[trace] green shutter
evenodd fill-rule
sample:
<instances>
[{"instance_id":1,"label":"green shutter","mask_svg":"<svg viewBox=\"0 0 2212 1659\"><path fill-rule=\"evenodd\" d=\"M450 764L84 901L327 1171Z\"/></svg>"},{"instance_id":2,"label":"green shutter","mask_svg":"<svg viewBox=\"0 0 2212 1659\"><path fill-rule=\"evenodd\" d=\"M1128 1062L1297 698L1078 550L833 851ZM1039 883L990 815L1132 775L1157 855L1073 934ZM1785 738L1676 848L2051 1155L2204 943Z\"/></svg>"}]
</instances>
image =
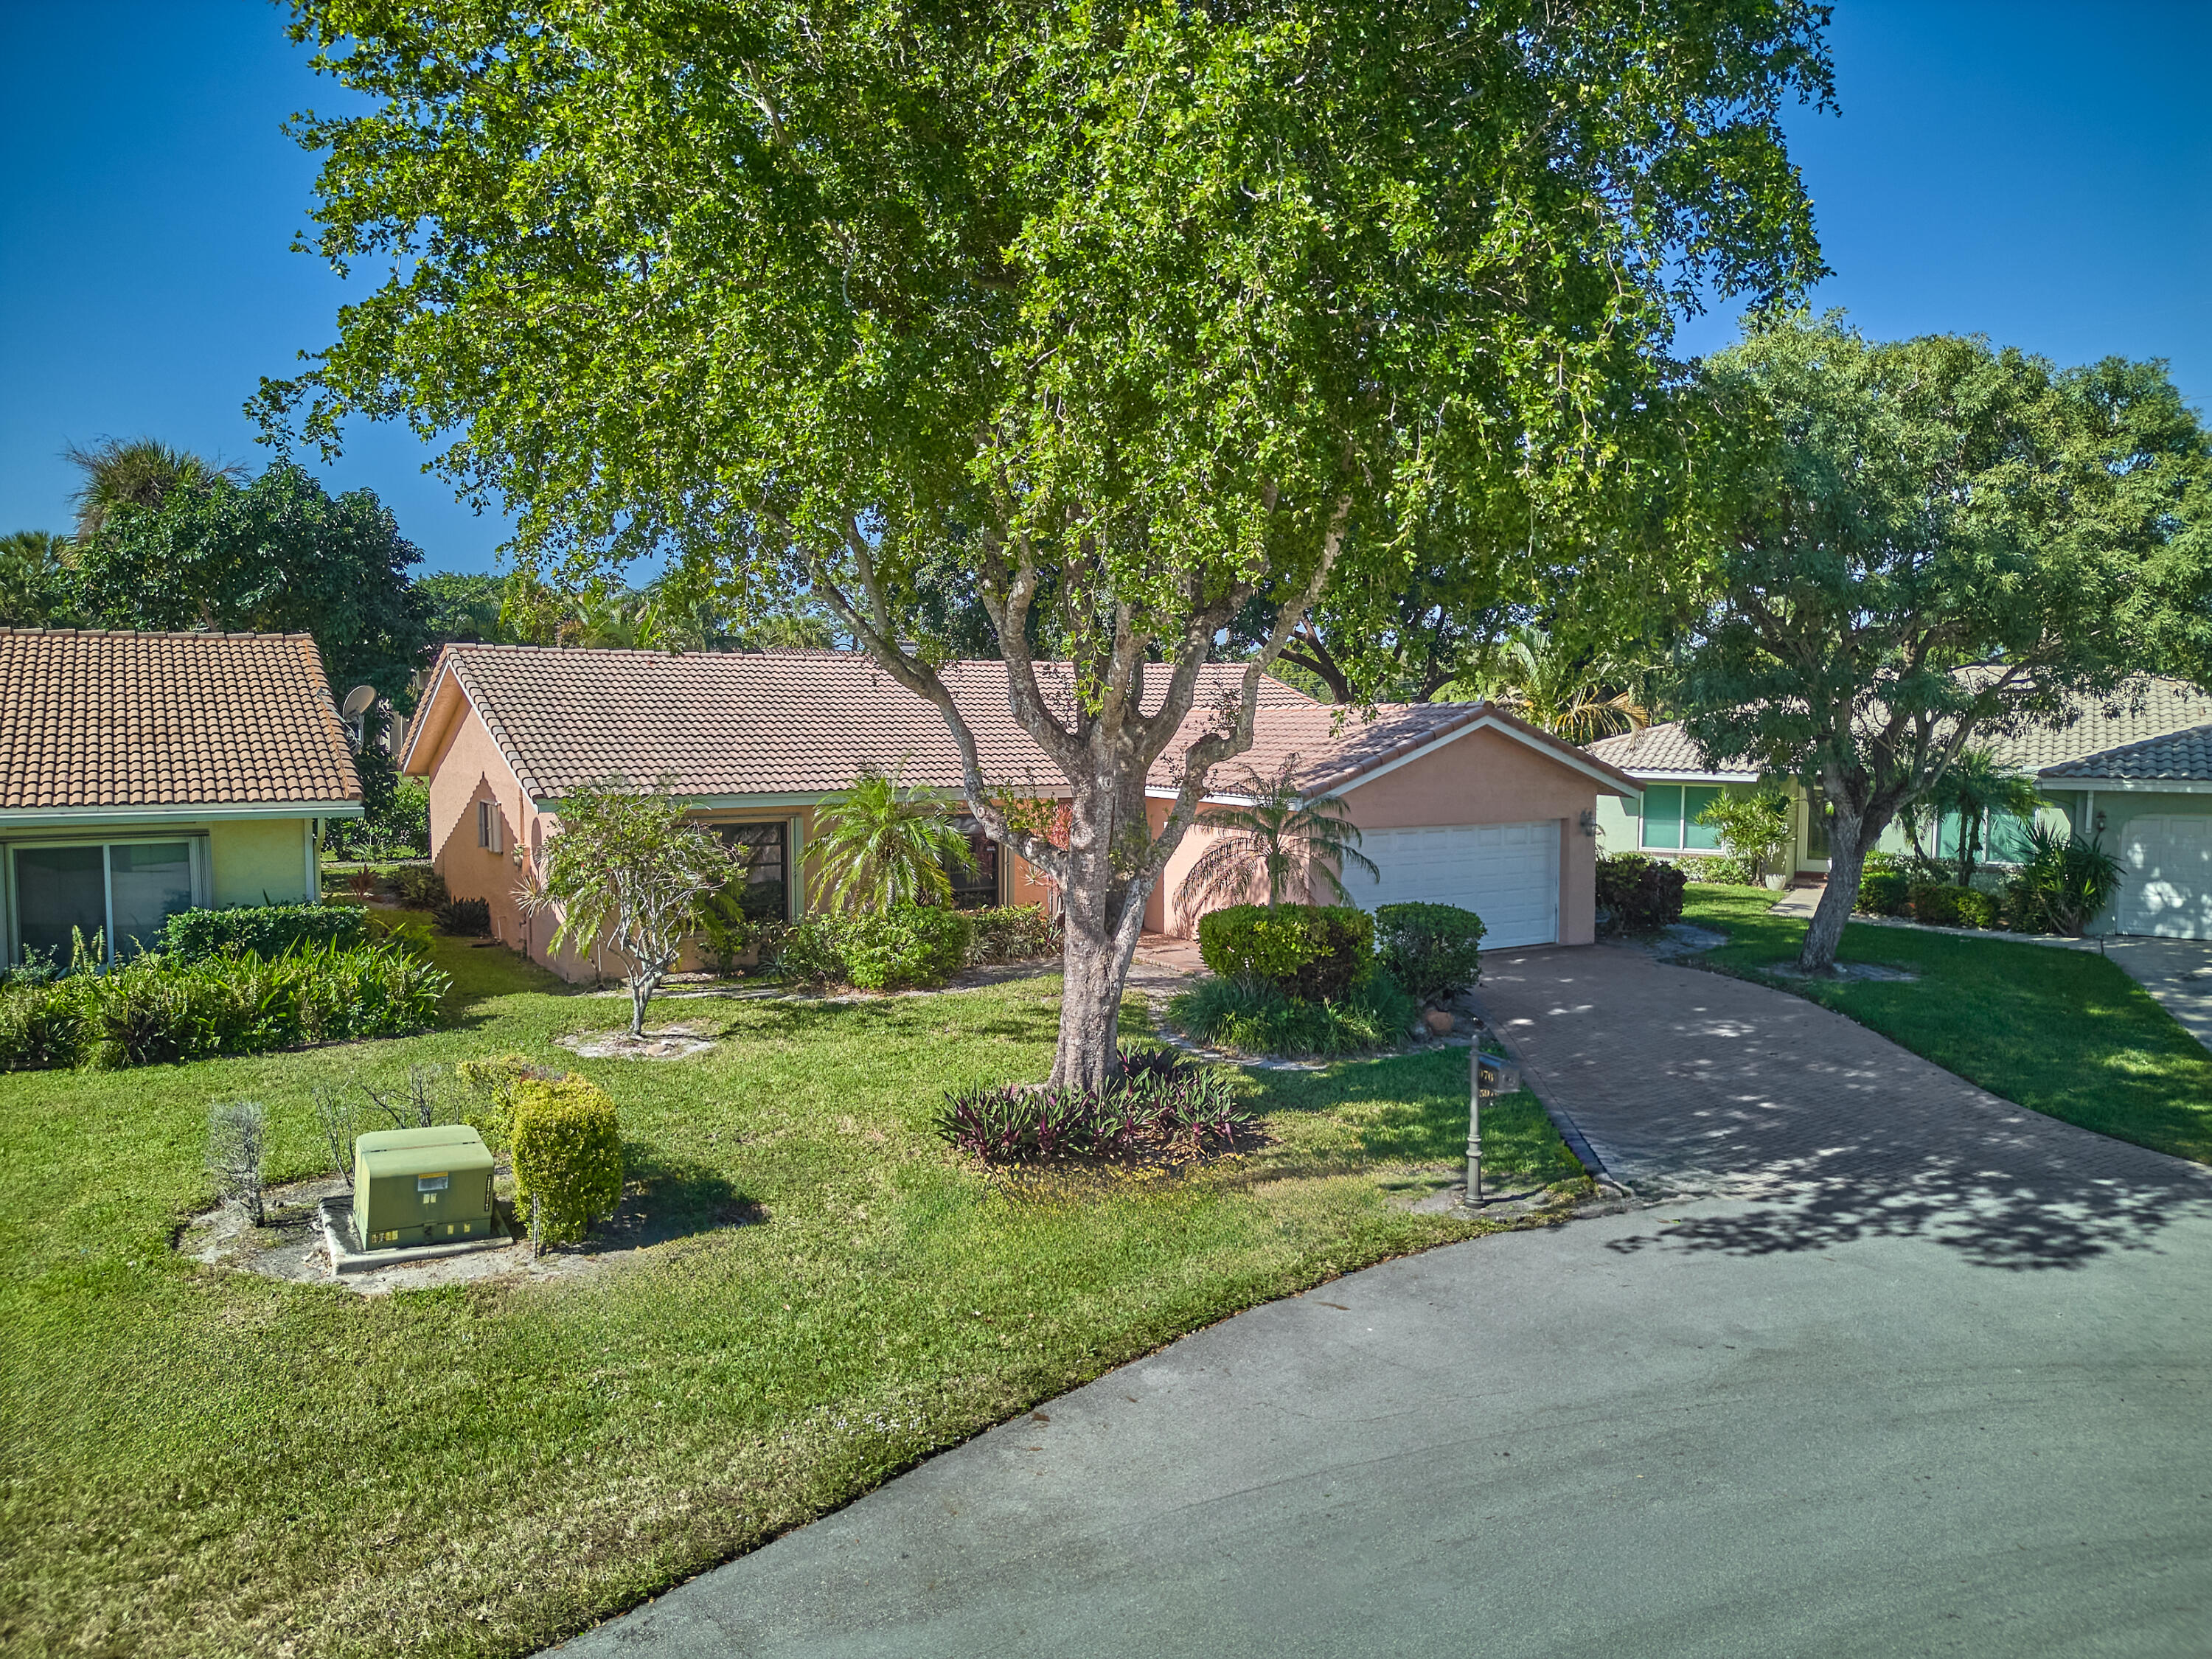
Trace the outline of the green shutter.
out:
<instances>
[{"instance_id":1,"label":"green shutter","mask_svg":"<svg viewBox=\"0 0 2212 1659\"><path fill-rule=\"evenodd\" d=\"M1684 837L1682 844L1686 848L1698 850L1717 849L1722 845L1718 832L1713 826L1697 823L1698 816L1723 796L1722 787L1708 786L1692 786L1684 790Z\"/></svg>"},{"instance_id":2,"label":"green shutter","mask_svg":"<svg viewBox=\"0 0 2212 1659\"><path fill-rule=\"evenodd\" d=\"M1679 785L1655 785L1645 787L1642 845L1648 848L1676 848L1681 845L1681 816L1683 789Z\"/></svg>"}]
</instances>

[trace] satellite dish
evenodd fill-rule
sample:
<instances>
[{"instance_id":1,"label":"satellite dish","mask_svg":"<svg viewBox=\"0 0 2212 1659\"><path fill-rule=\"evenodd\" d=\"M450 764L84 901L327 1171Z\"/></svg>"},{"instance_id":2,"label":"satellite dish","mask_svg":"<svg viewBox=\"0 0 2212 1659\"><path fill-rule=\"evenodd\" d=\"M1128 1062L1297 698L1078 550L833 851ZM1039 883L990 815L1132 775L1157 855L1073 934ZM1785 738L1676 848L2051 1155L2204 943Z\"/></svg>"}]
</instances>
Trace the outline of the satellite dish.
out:
<instances>
[{"instance_id":1,"label":"satellite dish","mask_svg":"<svg viewBox=\"0 0 2212 1659\"><path fill-rule=\"evenodd\" d=\"M356 719L364 714L376 700L377 694L373 685L362 684L356 687L349 693L343 705L343 713L347 719Z\"/></svg>"}]
</instances>

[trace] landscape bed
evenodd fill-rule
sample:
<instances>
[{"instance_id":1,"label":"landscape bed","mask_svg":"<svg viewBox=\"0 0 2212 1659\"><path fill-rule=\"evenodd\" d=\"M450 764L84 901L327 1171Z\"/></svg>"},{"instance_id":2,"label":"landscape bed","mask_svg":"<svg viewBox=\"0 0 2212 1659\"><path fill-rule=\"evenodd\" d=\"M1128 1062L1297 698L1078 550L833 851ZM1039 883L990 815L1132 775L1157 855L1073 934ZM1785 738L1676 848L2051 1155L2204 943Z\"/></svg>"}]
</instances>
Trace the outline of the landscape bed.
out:
<instances>
[{"instance_id":1,"label":"landscape bed","mask_svg":"<svg viewBox=\"0 0 2212 1659\"><path fill-rule=\"evenodd\" d=\"M719 1048L671 1063L574 1062L551 1039L611 1024L616 1012L501 952L438 940L438 962L453 975L450 1028L411 1038L109 1074L0 1075L8 1155L0 1173L0 1383L12 1406L0 1488L0 1650L93 1654L526 1654L847 1500L925 1455L1221 1316L1391 1255L1474 1235L1494 1224L1407 1209L1453 1177L1465 1140L1466 1053L1450 1049L1242 1083L1267 1145L1176 1176L1151 1168L1027 1180L958 1156L931 1127L950 1086L1038 1078L1049 1066L1059 981L1044 976L924 1000L742 1002L718 1011ZM585 1073L619 1103L635 1209L651 1213L669 1240L547 1283L483 1282L373 1297L197 1267L170 1249L179 1224L208 1201L201 1156L210 1103L249 1097L270 1109L275 1181L322 1170L310 1094L319 1084L404 1086L408 1072L517 1049ZM1581 1172L1529 1096L1486 1111L1486 1166L1499 1177L1576 1184ZM1145 1036L1132 998L1125 1035Z\"/></svg>"}]
</instances>

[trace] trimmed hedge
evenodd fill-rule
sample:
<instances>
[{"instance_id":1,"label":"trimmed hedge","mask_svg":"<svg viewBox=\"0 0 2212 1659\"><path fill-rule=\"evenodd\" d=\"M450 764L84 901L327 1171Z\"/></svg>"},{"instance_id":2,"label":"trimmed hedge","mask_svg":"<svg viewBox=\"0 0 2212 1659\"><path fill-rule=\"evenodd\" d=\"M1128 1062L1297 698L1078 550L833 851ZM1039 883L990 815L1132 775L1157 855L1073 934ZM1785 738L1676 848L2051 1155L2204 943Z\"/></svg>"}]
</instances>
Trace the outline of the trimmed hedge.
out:
<instances>
[{"instance_id":1,"label":"trimmed hedge","mask_svg":"<svg viewBox=\"0 0 2212 1659\"><path fill-rule=\"evenodd\" d=\"M1374 917L1353 907L1285 904L1273 907L1247 904L1211 911L1200 919L1199 935L1202 961L1216 975L1225 980L1267 983L1296 1000L1310 1003L1339 1000L1374 970Z\"/></svg>"},{"instance_id":2,"label":"trimmed hedge","mask_svg":"<svg viewBox=\"0 0 2212 1659\"><path fill-rule=\"evenodd\" d=\"M790 928L782 942L776 963L787 976L812 984L848 984L862 989L885 990L940 985L966 963L974 933L965 914L946 907L902 904L882 911L817 912Z\"/></svg>"},{"instance_id":3,"label":"trimmed hedge","mask_svg":"<svg viewBox=\"0 0 2212 1659\"><path fill-rule=\"evenodd\" d=\"M1064 942L1064 930L1060 919L1048 916L1041 906L1006 906L963 912L970 923L972 936L967 960L975 964L995 964L1032 960L1059 954Z\"/></svg>"},{"instance_id":4,"label":"trimmed hedge","mask_svg":"<svg viewBox=\"0 0 2212 1659\"><path fill-rule=\"evenodd\" d=\"M1647 933L1680 921L1686 875L1674 866L1634 854L1622 854L1596 860L1595 902L1602 927L1610 933Z\"/></svg>"},{"instance_id":5,"label":"trimmed hedge","mask_svg":"<svg viewBox=\"0 0 2212 1659\"><path fill-rule=\"evenodd\" d=\"M1911 902L1913 883L1906 873L1894 870L1870 870L1863 874L1854 908L1861 913L1882 916L1896 916L1905 915Z\"/></svg>"},{"instance_id":6,"label":"trimmed hedge","mask_svg":"<svg viewBox=\"0 0 2212 1659\"><path fill-rule=\"evenodd\" d=\"M517 1185L517 1216L529 1225L535 1205L540 1239L546 1243L580 1242L593 1220L611 1214L619 1202L623 1189L623 1159L618 1115L611 1099L588 1080L572 1073L555 1080L521 1075L508 1085L512 1103L509 1138Z\"/></svg>"},{"instance_id":7,"label":"trimmed hedge","mask_svg":"<svg viewBox=\"0 0 2212 1659\"><path fill-rule=\"evenodd\" d=\"M1958 927L1990 928L1998 926L2000 904L1996 896L1943 883L1922 882L1910 884L1909 896L1914 919L1928 925Z\"/></svg>"},{"instance_id":8,"label":"trimmed hedge","mask_svg":"<svg viewBox=\"0 0 2212 1659\"><path fill-rule=\"evenodd\" d=\"M252 954L272 958L302 945L352 949L367 943L367 915L362 908L346 905L272 904L264 906L187 910L169 916L155 948L166 956L182 961L196 961L213 957Z\"/></svg>"},{"instance_id":9,"label":"trimmed hedge","mask_svg":"<svg viewBox=\"0 0 2212 1659\"><path fill-rule=\"evenodd\" d=\"M1480 977L1479 944L1486 929L1477 914L1452 905L1423 902L1381 906L1374 912L1376 960L1411 996L1425 1004L1440 1006L1474 986Z\"/></svg>"}]
</instances>

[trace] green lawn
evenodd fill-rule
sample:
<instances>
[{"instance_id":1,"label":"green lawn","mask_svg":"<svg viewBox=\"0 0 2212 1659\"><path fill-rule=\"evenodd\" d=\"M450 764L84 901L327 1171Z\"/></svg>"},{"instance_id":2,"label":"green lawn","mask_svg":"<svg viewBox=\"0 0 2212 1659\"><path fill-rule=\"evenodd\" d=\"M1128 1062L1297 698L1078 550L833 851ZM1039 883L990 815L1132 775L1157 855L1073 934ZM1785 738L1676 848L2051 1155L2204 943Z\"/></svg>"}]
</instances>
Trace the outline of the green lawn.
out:
<instances>
[{"instance_id":1,"label":"green lawn","mask_svg":"<svg viewBox=\"0 0 2212 1659\"><path fill-rule=\"evenodd\" d=\"M1838 960L1890 964L1917 974L1917 981L1847 981L1817 982L1773 976L1764 970L1795 959L1805 922L1767 915L1774 896L1760 890L1691 886L1683 920L1729 933L1730 942L1704 957L1706 965L1811 997L2007 1099L2091 1129L2200 1162L2212 1162L2212 1057L2120 968L2094 951L1861 924L1847 926Z\"/></svg>"},{"instance_id":2,"label":"green lawn","mask_svg":"<svg viewBox=\"0 0 2212 1659\"><path fill-rule=\"evenodd\" d=\"M553 1036L619 1024L623 1002L579 997L501 951L439 945L457 978L455 1027L420 1038L123 1073L0 1075L0 1395L7 1431L0 1449L0 1651L82 1655L526 1653L840 1503L934 1450L1222 1316L1362 1265L1483 1230L1392 1202L1446 1177L1464 1142L1466 1055L1451 1050L1252 1082L1274 1146L1191 1176L1000 1181L955 1159L927 1129L941 1091L957 1082L1040 1077L1049 1063L1058 981L1037 979L953 996L848 1006L688 1003L727 1024L721 1048L678 1063L580 1062L617 1098L652 1204L699 1222L673 1241L556 1284L465 1286L375 1298L193 1267L171 1253L173 1230L207 1200L200 1160L208 1103L239 1095L264 1101L278 1128L275 1179L319 1172L309 1091L317 1082L398 1084L410 1067L518 1048L554 1063ZM1580 1173L1525 1096L1486 1117L1493 1167L1557 1180ZM735 1197L759 1206L755 1225L714 1225Z\"/></svg>"}]
</instances>

